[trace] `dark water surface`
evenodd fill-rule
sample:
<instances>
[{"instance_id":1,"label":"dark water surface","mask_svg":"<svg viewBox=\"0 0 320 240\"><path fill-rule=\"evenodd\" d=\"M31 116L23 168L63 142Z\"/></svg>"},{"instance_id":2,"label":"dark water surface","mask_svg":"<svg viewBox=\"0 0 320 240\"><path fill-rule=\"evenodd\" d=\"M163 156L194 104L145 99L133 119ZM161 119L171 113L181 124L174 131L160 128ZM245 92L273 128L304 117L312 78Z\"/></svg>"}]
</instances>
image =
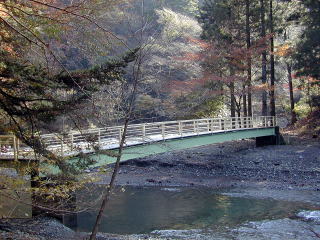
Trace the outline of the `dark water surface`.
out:
<instances>
[{"instance_id":1,"label":"dark water surface","mask_svg":"<svg viewBox=\"0 0 320 240\"><path fill-rule=\"evenodd\" d=\"M250 221L254 221L278 219L293 216L297 211L305 209L311 209L311 206L301 203L282 201L267 199L253 199L227 196L216 190L212 190L204 188L166 188L154 187L142 188L126 187L124 192L118 190L113 196L107 209L101 225L99 231L103 232L123 234L130 234L149 233L154 230L171 229L208 229L218 231L220 228L231 227ZM74 229L78 231L89 232L91 231L96 218L97 211L88 211L77 215L77 225ZM92 198L96 198L101 190L96 189Z\"/></svg>"}]
</instances>

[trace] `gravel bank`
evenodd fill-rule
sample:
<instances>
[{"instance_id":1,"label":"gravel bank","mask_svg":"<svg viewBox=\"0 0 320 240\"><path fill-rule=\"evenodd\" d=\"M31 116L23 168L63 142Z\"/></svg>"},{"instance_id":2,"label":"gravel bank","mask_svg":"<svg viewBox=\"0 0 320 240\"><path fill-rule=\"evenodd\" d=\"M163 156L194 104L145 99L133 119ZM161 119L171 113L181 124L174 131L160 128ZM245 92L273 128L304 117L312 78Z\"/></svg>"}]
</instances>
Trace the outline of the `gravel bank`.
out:
<instances>
[{"instance_id":1,"label":"gravel bank","mask_svg":"<svg viewBox=\"0 0 320 240\"><path fill-rule=\"evenodd\" d=\"M221 144L216 144L188 150L171 152L152 156L144 158L131 160L121 163L121 168L117 183L119 185L150 186L205 186L215 188L241 186L263 186L267 188L278 189L287 189L320 191L320 142L313 139L301 139L291 137L290 144L278 146L255 147L255 141L251 140L247 140L228 142ZM104 175L100 183L104 183L108 182L110 175L106 177Z\"/></svg>"}]
</instances>

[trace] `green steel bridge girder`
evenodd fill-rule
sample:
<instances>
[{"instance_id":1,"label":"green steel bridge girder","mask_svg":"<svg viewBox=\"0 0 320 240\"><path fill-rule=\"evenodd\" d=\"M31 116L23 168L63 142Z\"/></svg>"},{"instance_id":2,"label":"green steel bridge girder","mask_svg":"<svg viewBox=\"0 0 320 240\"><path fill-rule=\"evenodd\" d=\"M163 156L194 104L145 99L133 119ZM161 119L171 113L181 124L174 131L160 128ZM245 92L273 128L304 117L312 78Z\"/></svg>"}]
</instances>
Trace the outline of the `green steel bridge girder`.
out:
<instances>
[{"instance_id":1,"label":"green steel bridge girder","mask_svg":"<svg viewBox=\"0 0 320 240\"><path fill-rule=\"evenodd\" d=\"M238 130L230 130L222 132L211 133L209 134L184 137L174 139L143 144L125 147L122 154L121 161L145 157L155 154L198 147L217 143L221 143L229 141L244 139L254 138L277 137L278 133L278 127L269 127L267 128L244 129ZM116 158L101 154L95 154L90 157L98 163L92 166L96 167L101 166L115 162ZM118 149L113 149L116 151Z\"/></svg>"}]
</instances>

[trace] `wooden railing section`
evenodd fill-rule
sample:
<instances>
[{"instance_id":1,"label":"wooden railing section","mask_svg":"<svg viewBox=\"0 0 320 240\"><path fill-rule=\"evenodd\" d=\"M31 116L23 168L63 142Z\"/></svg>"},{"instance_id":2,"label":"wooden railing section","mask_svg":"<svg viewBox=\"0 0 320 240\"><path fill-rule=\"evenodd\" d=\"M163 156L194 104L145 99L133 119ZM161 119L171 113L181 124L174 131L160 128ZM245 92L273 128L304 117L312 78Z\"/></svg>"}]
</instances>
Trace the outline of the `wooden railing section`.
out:
<instances>
[{"instance_id":1,"label":"wooden railing section","mask_svg":"<svg viewBox=\"0 0 320 240\"><path fill-rule=\"evenodd\" d=\"M236 130L258 128L272 127L276 126L275 117L265 116L261 117L255 117L213 118L184 120L136 124L129 124L126 135L126 146L136 145L141 144L172 139L208 134L216 132ZM94 128L78 131L73 131L63 134L58 133L41 135L41 139L48 149L56 154L63 156L70 156L78 154L80 152L92 152L96 149L113 149L118 148L124 128L123 126L113 126L115 127L98 128ZM10 149L13 150L15 159L19 156L25 158L33 152L30 148L24 147L19 147L18 140L14 136L10 136L15 142ZM0 154L0 157L5 154Z\"/></svg>"}]
</instances>

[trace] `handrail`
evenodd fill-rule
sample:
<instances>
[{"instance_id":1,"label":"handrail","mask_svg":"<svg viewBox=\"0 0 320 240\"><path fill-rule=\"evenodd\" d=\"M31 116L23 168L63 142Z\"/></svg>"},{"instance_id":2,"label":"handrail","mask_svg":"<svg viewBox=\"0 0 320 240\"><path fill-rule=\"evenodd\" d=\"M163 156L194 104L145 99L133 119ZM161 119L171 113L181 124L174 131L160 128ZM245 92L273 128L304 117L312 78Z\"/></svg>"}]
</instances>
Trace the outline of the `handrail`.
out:
<instances>
[{"instance_id":1,"label":"handrail","mask_svg":"<svg viewBox=\"0 0 320 240\"><path fill-rule=\"evenodd\" d=\"M126 146L148 143L152 142L184 137L208 134L216 132L235 130L257 128L274 127L276 124L275 117L269 116L260 116L258 117L236 117L195 119L171 121L147 123L135 124L129 124L127 129L126 138ZM56 133L39 135L41 139L46 146L48 150L52 151L56 154L63 156L68 155L75 155L80 152L92 152L95 148L112 149L119 147L123 130L123 126L111 126L113 127L97 128L91 128L80 131L74 131L74 130L64 134ZM29 148L18 149L24 153L24 154L32 152Z\"/></svg>"}]
</instances>

